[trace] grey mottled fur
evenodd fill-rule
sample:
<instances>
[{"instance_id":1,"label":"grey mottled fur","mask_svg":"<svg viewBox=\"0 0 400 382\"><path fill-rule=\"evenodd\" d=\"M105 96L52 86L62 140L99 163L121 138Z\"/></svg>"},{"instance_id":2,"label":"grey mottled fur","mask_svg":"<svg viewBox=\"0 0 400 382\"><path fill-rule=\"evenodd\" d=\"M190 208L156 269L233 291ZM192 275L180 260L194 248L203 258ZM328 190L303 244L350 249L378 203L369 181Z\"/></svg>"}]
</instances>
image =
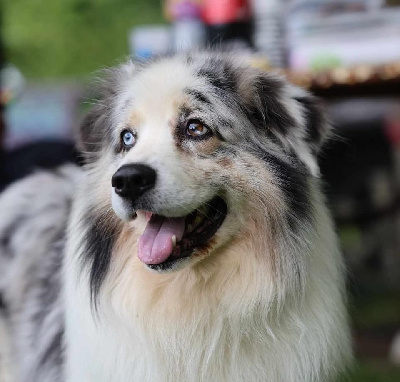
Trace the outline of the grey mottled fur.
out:
<instances>
[{"instance_id":1,"label":"grey mottled fur","mask_svg":"<svg viewBox=\"0 0 400 382\"><path fill-rule=\"evenodd\" d=\"M4 192L0 200L1 217L0 222L0 268L1 272L0 283L0 292L5 306L5 319L11 338L12 371L18 382L53 382L63 380L62 346L63 328L63 307L60 291L60 270L67 222L73 190L73 180L79 171L70 165L51 173L41 172L11 186Z\"/></svg>"}]
</instances>

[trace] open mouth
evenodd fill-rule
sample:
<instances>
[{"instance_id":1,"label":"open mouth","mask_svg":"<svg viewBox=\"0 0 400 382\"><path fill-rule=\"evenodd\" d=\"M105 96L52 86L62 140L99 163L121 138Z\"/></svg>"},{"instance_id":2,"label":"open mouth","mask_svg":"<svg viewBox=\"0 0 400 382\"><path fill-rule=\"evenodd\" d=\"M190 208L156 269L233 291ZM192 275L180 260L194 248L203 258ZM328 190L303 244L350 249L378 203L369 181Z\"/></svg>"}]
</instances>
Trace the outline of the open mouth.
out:
<instances>
[{"instance_id":1,"label":"open mouth","mask_svg":"<svg viewBox=\"0 0 400 382\"><path fill-rule=\"evenodd\" d=\"M176 263L189 256L196 250L204 248L217 231L222 224L227 214L227 205L221 197L217 196L186 216L175 218L167 217L147 212L146 215L148 222L143 234L139 237L138 258L150 268L156 270L166 270L172 267Z\"/></svg>"}]
</instances>

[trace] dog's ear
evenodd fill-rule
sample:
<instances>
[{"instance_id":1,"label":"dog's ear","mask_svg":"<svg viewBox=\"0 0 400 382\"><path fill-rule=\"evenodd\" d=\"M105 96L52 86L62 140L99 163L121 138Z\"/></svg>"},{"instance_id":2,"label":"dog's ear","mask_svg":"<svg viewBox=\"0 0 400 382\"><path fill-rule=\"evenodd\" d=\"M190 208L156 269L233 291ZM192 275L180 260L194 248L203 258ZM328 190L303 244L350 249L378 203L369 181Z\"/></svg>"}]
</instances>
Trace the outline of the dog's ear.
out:
<instances>
[{"instance_id":1,"label":"dog's ear","mask_svg":"<svg viewBox=\"0 0 400 382\"><path fill-rule=\"evenodd\" d=\"M288 152L294 152L298 157L308 168L314 176L319 176L319 169L317 161L318 154L330 131L330 127L323 108L319 100L304 90L290 84L284 79L271 74L264 73L255 77L253 88L252 104L250 107L252 111L251 116L259 126L263 125L268 134L277 138Z\"/></svg>"},{"instance_id":2,"label":"dog's ear","mask_svg":"<svg viewBox=\"0 0 400 382\"><path fill-rule=\"evenodd\" d=\"M318 156L324 144L331 133L331 126L326 115L325 109L321 101L316 97L300 89L295 88L291 90L295 93L290 99L299 106L300 112L300 116L295 117L296 125L298 132L296 133L288 134L288 139L292 139L291 144L301 160L308 166L314 176L319 176L320 172L318 162Z\"/></svg>"},{"instance_id":3,"label":"dog's ear","mask_svg":"<svg viewBox=\"0 0 400 382\"><path fill-rule=\"evenodd\" d=\"M77 147L79 151L83 156L86 162L90 162L96 155L101 149L102 143L102 138L101 131L103 130L104 116L105 110L97 104L92 105L90 110L85 116L79 127L77 135Z\"/></svg>"},{"instance_id":4,"label":"dog's ear","mask_svg":"<svg viewBox=\"0 0 400 382\"><path fill-rule=\"evenodd\" d=\"M327 118L325 108L320 99L300 89L296 89L297 94L293 98L296 102L300 104L302 109L301 113L303 118L303 123L299 126L304 129L306 142L310 145L313 153L317 155L331 132L331 126Z\"/></svg>"},{"instance_id":5,"label":"dog's ear","mask_svg":"<svg viewBox=\"0 0 400 382\"><path fill-rule=\"evenodd\" d=\"M128 83L133 73L134 69L134 64L131 61L112 69L103 70L95 82L94 89L91 90L95 97L95 101L93 101L89 111L84 118L77 133L77 148L83 155L86 162L90 162L96 159L103 147L104 143L109 141L108 137L111 133L113 125L115 124L116 118L121 108L121 101L124 85Z\"/></svg>"}]
</instances>

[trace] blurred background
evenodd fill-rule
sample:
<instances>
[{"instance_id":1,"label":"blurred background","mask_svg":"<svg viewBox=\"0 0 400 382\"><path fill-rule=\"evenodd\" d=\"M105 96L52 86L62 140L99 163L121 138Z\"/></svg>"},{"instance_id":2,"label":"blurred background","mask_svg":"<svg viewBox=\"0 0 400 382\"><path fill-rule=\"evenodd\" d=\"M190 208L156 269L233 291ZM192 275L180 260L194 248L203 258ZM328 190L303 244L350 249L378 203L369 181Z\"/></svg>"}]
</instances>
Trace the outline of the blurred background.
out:
<instances>
[{"instance_id":1,"label":"blurred background","mask_svg":"<svg viewBox=\"0 0 400 382\"><path fill-rule=\"evenodd\" d=\"M73 132L88 105L86 100L93 96L87 83L94 71L116 64L129 56L144 58L166 53L217 46L236 50L238 55L245 51L256 51L255 64L265 69L284 71L291 81L308 88L324 100L333 123L336 137L328 146L320 162L330 205L336 220L348 269L349 302L357 362L349 377L349 381L400 381L400 0L303 0L172 0L164 2L160 0L3 0L0 4L1 27L0 40L1 82L0 155L0 189L38 168L51 168L67 161L80 161L73 144Z\"/></svg>"}]
</instances>

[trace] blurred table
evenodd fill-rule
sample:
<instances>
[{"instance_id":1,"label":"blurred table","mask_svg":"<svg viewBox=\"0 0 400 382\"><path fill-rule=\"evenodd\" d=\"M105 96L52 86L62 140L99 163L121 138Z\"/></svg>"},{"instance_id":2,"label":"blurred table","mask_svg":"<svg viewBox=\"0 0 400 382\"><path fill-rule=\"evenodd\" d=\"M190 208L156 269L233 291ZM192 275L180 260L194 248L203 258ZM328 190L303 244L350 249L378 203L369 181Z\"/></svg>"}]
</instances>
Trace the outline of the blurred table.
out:
<instances>
[{"instance_id":1,"label":"blurred table","mask_svg":"<svg viewBox=\"0 0 400 382\"><path fill-rule=\"evenodd\" d=\"M360 65L349 68L341 67L325 71L317 72L295 72L287 71L286 74L291 81L300 86L307 88L317 95L323 98L363 97L384 96L400 96L400 61L377 66L367 65Z\"/></svg>"}]
</instances>

